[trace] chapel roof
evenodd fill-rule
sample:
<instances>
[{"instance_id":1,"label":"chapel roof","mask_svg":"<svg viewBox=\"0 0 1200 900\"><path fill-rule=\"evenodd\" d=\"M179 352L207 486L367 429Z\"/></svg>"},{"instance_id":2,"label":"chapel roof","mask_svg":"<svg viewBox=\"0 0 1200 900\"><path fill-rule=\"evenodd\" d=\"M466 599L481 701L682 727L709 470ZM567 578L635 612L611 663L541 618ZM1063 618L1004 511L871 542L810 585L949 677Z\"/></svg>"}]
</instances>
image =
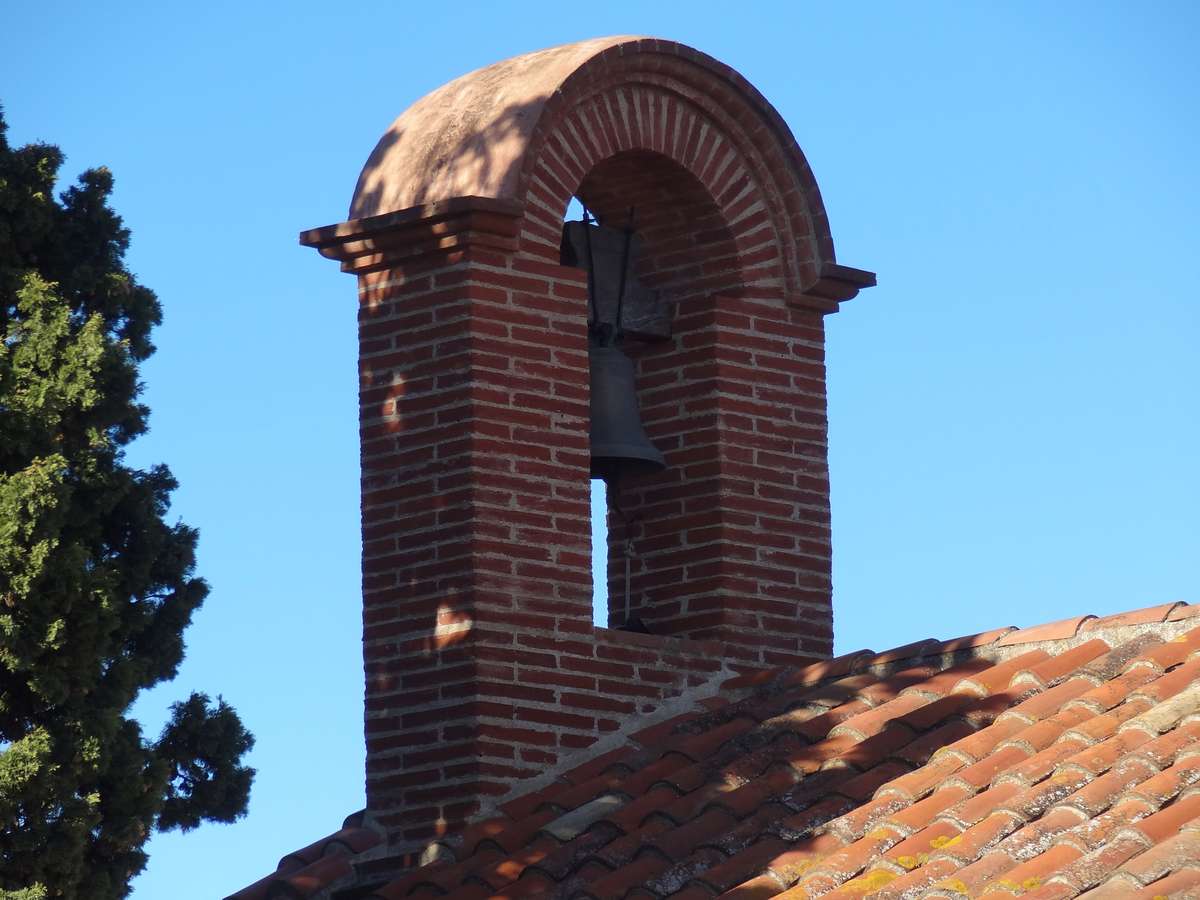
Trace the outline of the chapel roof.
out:
<instances>
[{"instance_id":1,"label":"chapel roof","mask_svg":"<svg viewBox=\"0 0 1200 900\"><path fill-rule=\"evenodd\" d=\"M282 859L278 871L232 896L231 900L332 897L467 900L533 898L671 898L677 900L849 897L896 898L923 897L1133 898L1200 897L1200 606L1172 603L1104 617L1085 615L1023 629L1005 628L947 641L926 640L881 653L864 650L802 667L740 674L688 709L633 733L627 741L508 801L494 815L439 843L434 861L375 885L338 893L381 847L359 814L332 835Z\"/></svg>"}]
</instances>

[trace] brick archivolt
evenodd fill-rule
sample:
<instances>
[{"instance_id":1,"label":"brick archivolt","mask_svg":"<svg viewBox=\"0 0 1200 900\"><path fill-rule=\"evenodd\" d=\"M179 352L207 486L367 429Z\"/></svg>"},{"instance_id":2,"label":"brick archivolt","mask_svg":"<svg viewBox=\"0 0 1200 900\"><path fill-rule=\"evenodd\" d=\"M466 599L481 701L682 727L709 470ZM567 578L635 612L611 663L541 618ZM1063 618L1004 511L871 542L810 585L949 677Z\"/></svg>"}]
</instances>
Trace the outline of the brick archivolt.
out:
<instances>
[{"instance_id":1,"label":"brick archivolt","mask_svg":"<svg viewBox=\"0 0 1200 900\"><path fill-rule=\"evenodd\" d=\"M749 285L791 298L810 292L834 261L833 246L820 193L808 165L788 127L767 101L734 70L695 50L673 42L637 37L610 37L553 48L504 61L463 76L415 102L384 134L362 171L351 207L351 221L369 220L405 209L471 196L517 202L524 208L523 253L556 261L563 210L590 170L617 154L638 150L656 153L689 171L714 199L735 236Z\"/></svg>"},{"instance_id":2,"label":"brick archivolt","mask_svg":"<svg viewBox=\"0 0 1200 900\"><path fill-rule=\"evenodd\" d=\"M605 53L579 70L547 104L529 143L519 183L526 203L523 250L547 258L557 258L560 226L567 203L592 168L619 154L638 150L659 154L692 174L715 202L738 246L745 289L798 296L817 279L821 263L834 260L822 199L804 159L784 124L759 96L745 93L748 87L714 75L692 58L644 52L610 61Z\"/></svg>"}]
</instances>

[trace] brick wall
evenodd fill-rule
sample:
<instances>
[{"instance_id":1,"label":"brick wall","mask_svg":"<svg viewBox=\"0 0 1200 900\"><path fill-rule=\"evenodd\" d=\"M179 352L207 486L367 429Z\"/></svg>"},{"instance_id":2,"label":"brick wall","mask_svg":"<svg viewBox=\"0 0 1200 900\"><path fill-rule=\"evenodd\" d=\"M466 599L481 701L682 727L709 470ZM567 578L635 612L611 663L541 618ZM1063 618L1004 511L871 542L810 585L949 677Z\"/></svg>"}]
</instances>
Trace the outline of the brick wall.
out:
<instances>
[{"instance_id":1,"label":"brick wall","mask_svg":"<svg viewBox=\"0 0 1200 900\"><path fill-rule=\"evenodd\" d=\"M685 48L652 41L594 57L545 100L513 170L514 196L450 198L305 233L301 239L359 277L364 642L368 811L398 854L458 828L525 778L562 765L636 715L652 715L669 697L730 673L829 653L832 633L822 316L865 284L869 275L834 264L816 188L782 123L735 73ZM637 548L630 587L636 611L652 625L652 636L597 629L591 623L586 275L557 262L563 211L574 194L614 225L634 206L646 251L639 275L660 291L673 320L671 339L633 347L646 429L669 462L663 474L621 487L628 524L613 517L609 593L619 604L625 589L621 549L629 536ZM464 142L452 108L445 127L476 166L487 132Z\"/></svg>"}]
</instances>

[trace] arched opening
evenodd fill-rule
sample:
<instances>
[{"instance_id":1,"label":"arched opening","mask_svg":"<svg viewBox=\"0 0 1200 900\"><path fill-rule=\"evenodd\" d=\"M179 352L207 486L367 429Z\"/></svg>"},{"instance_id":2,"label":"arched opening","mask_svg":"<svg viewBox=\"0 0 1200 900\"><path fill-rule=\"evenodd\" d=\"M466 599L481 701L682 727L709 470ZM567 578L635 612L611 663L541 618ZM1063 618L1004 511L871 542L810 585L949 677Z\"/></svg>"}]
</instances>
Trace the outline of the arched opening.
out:
<instances>
[{"instance_id":1,"label":"arched opening","mask_svg":"<svg viewBox=\"0 0 1200 900\"><path fill-rule=\"evenodd\" d=\"M637 272L647 285L662 292L663 302L673 314L679 302L693 295L736 292L741 286L741 268L736 242L719 206L698 179L687 169L667 157L651 151L637 150L619 153L597 164L584 178L576 193L602 224L623 227L632 209L634 228L644 240L647 250L638 261ZM744 190L749 195L754 189L747 183Z\"/></svg>"},{"instance_id":2,"label":"arched opening","mask_svg":"<svg viewBox=\"0 0 1200 900\"><path fill-rule=\"evenodd\" d=\"M677 618L681 611L670 599L672 578L680 585L683 571L672 573L668 558L683 546L688 501L682 494L686 467L716 454L715 428L696 430L701 418L687 407L717 374L706 369L716 362L710 335L716 316L715 296L737 294L742 286L741 262L733 235L718 205L693 173L662 154L639 150L619 153L596 165L583 179L567 207L564 220L579 221L586 207L601 225L636 232L640 253L632 260L638 281L657 292L659 316L628 323L623 348L637 366L637 392L643 422L655 446L667 456L668 469L660 474L606 485L594 478L591 491L592 529L593 619L596 625L621 626L632 616L653 629L653 621ZM697 499L706 489L697 486Z\"/></svg>"},{"instance_id":3,"label":"arched opening","mask_svg":"<svg viewBox=\"0 0 1200 900\"><path fill-rule=\"evenodd\" d=\"M590 484L590 502L591 532L592 614L593 624L599 627L609 627L608 542L609 538L607 493L604 480L592 477ZM581 200L573 196L569 202L563 217L563 222L582 221L585 211Z\"/></svg>"}]
</instances>

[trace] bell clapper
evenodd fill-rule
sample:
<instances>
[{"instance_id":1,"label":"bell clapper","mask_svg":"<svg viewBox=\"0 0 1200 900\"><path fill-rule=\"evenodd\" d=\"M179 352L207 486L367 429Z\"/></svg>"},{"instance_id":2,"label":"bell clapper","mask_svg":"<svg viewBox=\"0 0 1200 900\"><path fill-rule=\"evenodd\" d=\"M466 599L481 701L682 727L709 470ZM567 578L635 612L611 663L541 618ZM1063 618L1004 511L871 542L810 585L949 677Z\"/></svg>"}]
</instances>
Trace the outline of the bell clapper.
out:
<instances>
[{"instance_id":1,"label":"bell clapper","mask_svg":"<svg viewBox=\"0 0 1200 900\"><path fill-rule=\"evenodd\" d=\"M634 553L634 546L632 540L627 538L625 545L625 574L624 597L625 604L623 621L625 626L629 626L631 617L630 602L631 560Z\"/></svg>"},{"instance_id":2,"label":"bell clapper","mask_svg":"<svg viewBox=\"0 0 1200 900\"><path fill-rule=\"evenodd\" d=\"M614 475L606 481L606 492L614 509L621 520L626 535L624 545L624 607L621 627L629 628L631 619L631 562L635 552L633 541L631 535L633 523L631 519L625 512L621 504L620 483L620 475Z\"/></svg>"},{"instance_id":3,"label":"bell clapper","mask_svg":"<svg viewBox=\"0 0 1200 900\"><path fill-rule=\"evenodd\" d=\"M620 477L619 473L605 478L606 494L613 509L621 521L626 535L623 546L624 556L624 606L622 619L618 629L643 633L649 633L649 629L641 619L632 616L631 584L632 576L632 561L637 555L635 544L631 535L638 519L627 514L621 504Z\"/></svg>"}]
</instances>

